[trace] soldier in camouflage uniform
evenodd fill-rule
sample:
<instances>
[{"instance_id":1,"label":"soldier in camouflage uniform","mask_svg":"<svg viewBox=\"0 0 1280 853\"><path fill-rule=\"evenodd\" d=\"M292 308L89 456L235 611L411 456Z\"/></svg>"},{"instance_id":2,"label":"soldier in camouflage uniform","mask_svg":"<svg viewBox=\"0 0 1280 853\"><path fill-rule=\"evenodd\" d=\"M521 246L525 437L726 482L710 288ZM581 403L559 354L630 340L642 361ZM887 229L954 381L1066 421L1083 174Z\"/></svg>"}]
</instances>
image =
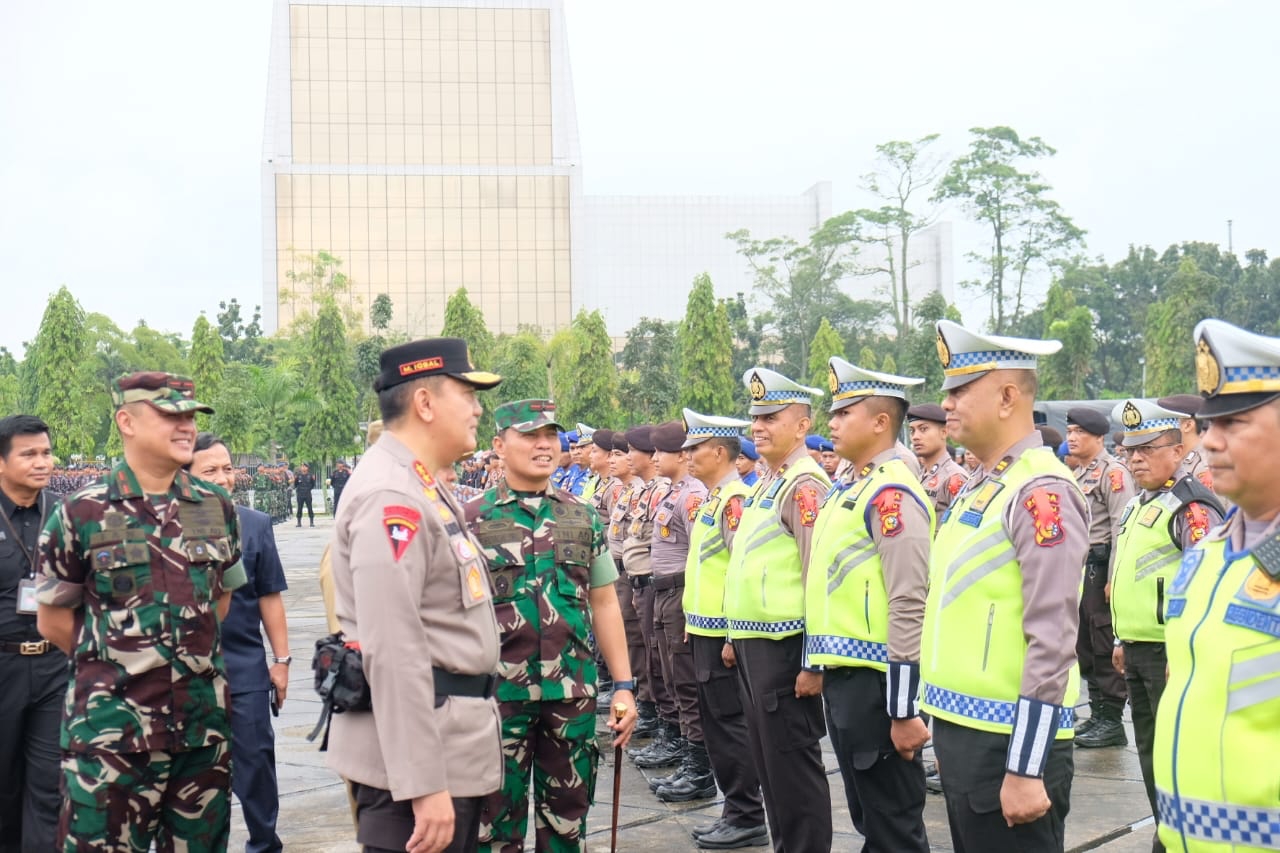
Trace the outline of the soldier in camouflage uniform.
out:
<instances>
[{"instance_id":1,"label":"soldier in camouflage uniform","mask_svg":"<svg viewBox=\"0 0 1280 853\"><path fill-rule=\"evenodd\" d=\"M466 518L487 559L502 642L497 693L503 724L504 780L502 790L487 798L482 811L481 850L508 853L524 850L531 774L534 788L536 850L558 852L583 850L587 812L593 800L598 752L595 741L596 669L588 639L592 630L614 676L614 700L628 706L621 722L609 721L618 745L625 745L637 718L624 632L613 583L617 572L606 549L603 524L591 505L548 483L555 466L556 421L554 403L542 400L523 400L501 405L495 412L494 450L505 460L507 481L466 504Z\"/></svg>"},{"instance_id":2,"label":"soldier in camouflage uniform","mask_svg":"<svg viewBox=\"0 0 1280 853\"><path fill-rule=\"evenodd\" d=\"M180 470L192 457L196 434L194 412L213 410L195 400L191 380L157 372L126 374L113 384L112 396L126 457L102 481L71 494L52 514L41 537L38 622L41 633L72 656L73 674L65 705L61 737L64 793L58 836L62 850L146 851L153 841L158 851L225 851L229 833L230 767L229 691L220 646L218 621L227 614L233 589L245 583L236 510L226 495Z\"/></svg>"}]
</instances>

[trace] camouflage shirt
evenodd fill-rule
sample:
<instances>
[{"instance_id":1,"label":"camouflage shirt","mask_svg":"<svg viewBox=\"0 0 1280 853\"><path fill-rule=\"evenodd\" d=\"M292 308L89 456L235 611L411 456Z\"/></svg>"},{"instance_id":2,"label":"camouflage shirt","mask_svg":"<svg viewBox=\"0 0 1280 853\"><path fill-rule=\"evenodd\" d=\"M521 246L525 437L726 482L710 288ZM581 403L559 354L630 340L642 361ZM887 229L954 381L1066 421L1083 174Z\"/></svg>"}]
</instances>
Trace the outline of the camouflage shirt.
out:
<instances>
[{"instance_id":1,"label":"camouflage shirt","mask_svg":"<svg viewBox=\"0 0 1280 853\"><path fill-rule=\"evenodd\" d=\"M40 540L38 602L75 610L72 682L65 703L60 746L69 752L112 752L179 751L217 744L230 739L229 692L221 651L216 605L222 594L246 583L236 510L223 491L180 471L166 496L146 496L129 467L121 462L103 480L71 494L51 513Z\"/></svg>"},{"instance_id":2,"label":"camouflage shirt","mask_svg":"<svg viewBox=\"0 0 1280 853\"><path fill-rule=\"evenodd\" d=\"M593 581L593 566L602 555L608 563L603 522L591 506L563 490L548 488L545 492L527 493L513 491L504 483L465 504L467 522L483 550L489 568L495 611L501 632L500 679L495 697L500 701L556 701L596 696L597 671L589 641L591 626L590 589L601 584ZM616 577L610 563L608 584Z\"/></svg>"}]
</instances>

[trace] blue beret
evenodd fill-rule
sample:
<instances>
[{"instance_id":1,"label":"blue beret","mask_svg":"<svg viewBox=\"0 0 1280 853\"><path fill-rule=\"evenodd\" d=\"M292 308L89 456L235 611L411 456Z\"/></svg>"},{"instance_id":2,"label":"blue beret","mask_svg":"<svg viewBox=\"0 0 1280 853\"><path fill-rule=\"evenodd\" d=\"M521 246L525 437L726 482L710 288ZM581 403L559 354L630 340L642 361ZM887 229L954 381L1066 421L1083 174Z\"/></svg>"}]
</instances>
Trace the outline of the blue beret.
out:
<instances>
[{"instance_id":1,"label":"blue beret","mask_svg":"<svg viewBox=\"0 0 1280 853\"><path fill-rule=\"evenodd\" d=\"M568 441L570 445L574 445L580 440L580 433L576 430L571 430L564 434L565 439Z\"/></svg>"},{"instance_id":2,"label":"blue beret","mask_svg":"<svg viewBox=\"0 0 1280 853\"><path fill-rule=\"evenodd\" d=\"M820 448L819 448L821 452L834 452L834 447L833 443L829 440L824 439L821 443Z\"/></svg>"},{"instance_id":3,"label":"blue beret","mask_svg":"<svg viewBox=\"0 0 1280 853\"><path fill-rule=\"evenodd\" d=\"M567 434L563 432L558 433L561 451L566 453L570 448L570 443Z\"/></svg>"},{"instance_id":4,"label":"blue beret","mask_svg":"<svg viewBox=\"0 0 1280 853\"><path fill-rule=\"evenodd\" d=\"M823 440L821 436L811 434L806 437L805 442L807 449L814 451L820 451L822 448Z\"/></svg>"},{"instance_id":5,"label":"blue beret","mask_svg":"<svg viewBox=\"0 0 1280 853\"><path fill-rule=\"evenodd\" d=\"M740 453L753 461L758 461L760 458L753 441L744 437L740 439Z\"/></svg>"}]
</instances>

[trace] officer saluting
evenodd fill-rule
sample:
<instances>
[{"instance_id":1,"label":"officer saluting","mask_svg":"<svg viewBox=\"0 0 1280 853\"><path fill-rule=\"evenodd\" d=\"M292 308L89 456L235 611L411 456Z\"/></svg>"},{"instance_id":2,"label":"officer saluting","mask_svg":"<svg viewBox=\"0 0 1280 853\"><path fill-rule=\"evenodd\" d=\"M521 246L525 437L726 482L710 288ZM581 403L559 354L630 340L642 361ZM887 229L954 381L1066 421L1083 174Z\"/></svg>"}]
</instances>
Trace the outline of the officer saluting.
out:
<instances>
[{"instance_id":1,"label":"officer saluting","mask_svg":"<svg viewBox=\"0 0 1280 853\"><path fill-rule=\"evenodd\" d=\"M912 447L922 467L921 480L937 514L942 515L968 479L969 473L953 459L947 445L946 414L940 405L933 403L923 403L908 407L907 416Z\"/></svg>"},{"instance_id":2,"label":"officer saluting","mask_svg":"<svg viewBox=\"0 0 1280 853\"><path fill-rule=\"evenodd\" d=\"M799 384L772 370L755 366L742 377L751 395L752 430L757 450L770 466L746 501L727 570L725 602L729 641L722 653L725 663L739 666L751 751L762 784L768 821L776 850L813 851L830 849L832 838L830 795L819 743L825 732L821 694L823 677L816 668L804 668L804 580L820 499L831 483L807 452L804 439L812 423L811 402L823 392Z\"/></svg>"},{"instance_id":3,"label":"officer saluting","mask_svg":"<svg viewBox=\"0 0 1280 853\"><path fill-rule=\"evenodd\" d=\"M1091 716L1076 732L1075 745L1088 748L1127 745L1127 738L1121 720L1126 698L1125 682L1111 662L1114 638L1106 592L1112 559L1112 547L1125 506L1135 493L1132 478L1127 469L1105 450L1103 437L1111 430L1108 417L1088 407L1074 407L1067 412L1067 441L1071 456L1078 462L1074 474L1090 508L1089 553L1080 605L1080 624L1077 640L1077 656L1082 677L1088 685Z\"/></svg>"},{"instance_id":4,"label":"officer saluting","mask_svg":"<svg viewBox=\"0 0 1280 853\"><path fill-rule=\"evenodd\" d=\"M1280 802L1277 797L1274 757L1280 754L1280 684L1276 662L1280 654L1280 339L1252 334L1220 320L1203 320L1194 331L1197 382L1206 399L1198 415L1209 423L1202 442L1216 490L1236 504L1224 523L1185 554L1169 590L1165 636L1169 675L1156 723L1154 766L1160 839L1168 850L1201 852L1276 849L1280 842Z\"/></svg>"},{"instance_id":5,"label":"officer saluting","mask_svg":"<svg viewBox=\"0 0 1280 853\"><path fill-rule=\"evenodd\" d=\"M1078 591L1088 546L1087 508L1072 475L1043 444L1033 420L1036 357L1058 352L1060 342L980 335L947 320L938 322L938 351L944 370L945 408L953 436L976 455L979 465L940 523L931 556L931 578L920 654L925 710L934 715L934 742L946 795L953 845L959 853L1018 849L1061 850L1072 777L1072 709L1079 690L1073 646L1078 624Z\"/></svg>"},{"instance_id":6,"label":"officer saluting","mask_svg":"<svg viewBox=\"0 0 1280 853\"><path fill-rule=\"evenodd\" d=\"M906 389L924 381L868 371L835 356L829 362L832 401L830 427L836 453L853 465L854 479L836 483L827 494L817 519L805 590L805 625L808 662L825 667L823 691L828 711L828 727L845 786L850 813L869 850L929 851L923 816L925 780L920 751L930 737L918 707L920 640L928 581L929 550L935 519L930 499L913 471L897 456L895 441L907 409Z\"/></svg>"},{"instance_id":7,"label":"officer saluting","mask_svg":"<svg viewBox=\"0 0 1280 853\"><path fill-rule=\"evenodd\" d=\"M463 340L437 337L385 349L375 387L385 431L353 470L335 526L332 567L338 620L348 643L359 644L372 699L372 711L334 715L327 764L351 783L358 817L358 839L366 851L468 851L477 848L481 797L498 789L501 781L500 721L492 693L500 639L484 562L452 494L437 485L432 473L475 449L480 406L475 390L496 387L501 377L473 368Z\"/></svg>"},{"instance_id":8,"label":"officer saluting","mask_svg":"<svg viewBox=\"0 0 1280 853\"><path fill-rule=\"evenodd\" d=\"M1131 471L1142 491L1129 502L1122 513L1113 564L1110 605L1116 642L1113 652L1114 668L1125 676L1142 774L1153 815L1157 814L1152 761L1156 713L1165 685L1168 664L1164 645L1167 590L1184 552L1203 539L1210 528L1221 521L1222 509L1212 493L1180 466L1183 450L1178 422L1181 415L1139 398L1117 404L1112 416L1126 427L1120 441L1131 451ZM1164 848L1156 839L1152 851L1163 853Z\"/></svg>"}]
</instances>

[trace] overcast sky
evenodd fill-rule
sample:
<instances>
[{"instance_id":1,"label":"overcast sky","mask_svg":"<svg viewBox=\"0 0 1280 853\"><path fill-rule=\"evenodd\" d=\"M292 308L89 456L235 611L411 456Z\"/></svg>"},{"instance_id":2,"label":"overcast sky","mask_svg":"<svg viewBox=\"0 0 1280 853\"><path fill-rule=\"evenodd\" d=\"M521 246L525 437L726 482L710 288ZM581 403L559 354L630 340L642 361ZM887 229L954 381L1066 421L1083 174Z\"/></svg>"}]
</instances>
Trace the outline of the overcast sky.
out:
<instances>
[{"instance_id":1,"label":"overcast sky","mask_svg":"<svg viewBox=\"0 0 1280 853\"><path fill-rule=\"evenodd\" d=\"M1047 140L1059 154L1042 167L1065 211L1088 232L1088 252L1116 261L1131 243L1227 242L1227 219L1233 219L1236 254L1257 247L1280 253L1278 218L1280 111L1274 106L1280 69L1274 46L1280 5L1263 2L936 3L565 0L587 193L606 194L797 194L818 180L832 180L836 211L865 203L857 188L879 142L940 132L943 153L963 151L969 127L1003 124ZM4 262L0 343L16 352L35 335L47 297L65 282L86 310L106 313L127 330L143 317L151 327L189 334L195 316L234 296L249 307L261 302L261 154L271 12L270 0L229 0L200 4L155 0L3 0L0 4L0 255ZM982 248L981 233L953 210L957 275L966 251ZM985 309L965 299L967 318L981 323Z\"/></svg>"}]
</instances>

